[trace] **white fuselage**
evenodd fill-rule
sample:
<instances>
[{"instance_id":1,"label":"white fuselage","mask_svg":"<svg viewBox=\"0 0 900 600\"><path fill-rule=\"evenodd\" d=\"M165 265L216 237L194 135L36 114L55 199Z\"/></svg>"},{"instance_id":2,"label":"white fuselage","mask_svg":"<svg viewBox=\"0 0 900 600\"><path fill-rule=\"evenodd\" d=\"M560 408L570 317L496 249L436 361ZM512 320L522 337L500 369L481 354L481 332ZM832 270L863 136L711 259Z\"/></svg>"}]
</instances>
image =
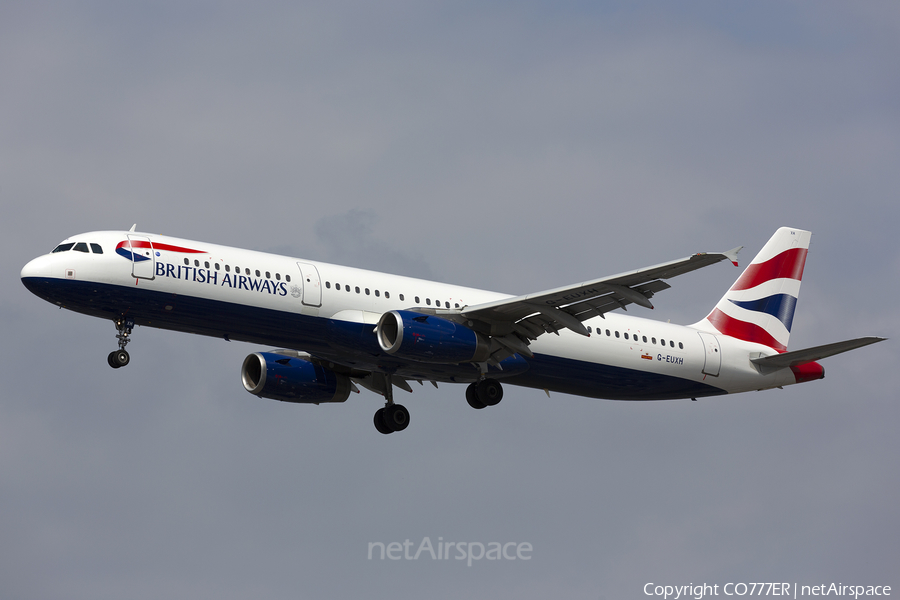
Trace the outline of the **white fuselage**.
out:
<instances>
[{"instance_id":1,"label":"white fuselage","mask_svg":"<svg viewBox=\"0 0 900 600\"><path fill-rule=\"evenodd\" d=\"M386 311L416 308L455 309L510 297L505 294L154 234L123 232L94 232L75 236L63 243L84 243L89 252L70 249L35 258L22 271L23 281L34 293L60 306L99 317L131 316L137 324L268 344L306 352L359 369L378 369L385 359L361 349L358 354L344 337L366 336ZM790 368L763 374L749 359L775 353L771 348L692 327L670 324L616 313L583 321L592 334L586 337L567 330L540 336L530 347L534 354L525 373L508 376L508 383L597 397L648 399L701 396L770 388L796 383ZM445 381L472 381L475 371L468 366L458 369L411 365L403 373L405 377ZM130 236L133 242L145 240L150 243L129 256L130 246L121 246ZM101 247L102 253L91 252L91 243Z\"/></svg>"}]
</instances>

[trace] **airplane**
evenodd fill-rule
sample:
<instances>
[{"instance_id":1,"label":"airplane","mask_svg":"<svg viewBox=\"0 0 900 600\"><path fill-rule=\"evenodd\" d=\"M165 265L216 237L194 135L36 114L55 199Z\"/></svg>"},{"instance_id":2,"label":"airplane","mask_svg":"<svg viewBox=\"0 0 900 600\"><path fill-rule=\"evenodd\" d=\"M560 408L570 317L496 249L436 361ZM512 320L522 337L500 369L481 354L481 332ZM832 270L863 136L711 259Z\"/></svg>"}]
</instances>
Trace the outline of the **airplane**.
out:
<instances>
[{"instance_id":1,"label":"airplane","mask_svg":"<svg viewBox=\"0 0 900 600\"><path fill-rule=\"evenodd\" d=\"M780 227L705 318L687 327L624 314L631 305L652 310L651 297L671 286L664 281L728 259L736 266L739 247L723 252L703 253L612 276L516 297L504 294L314 261L135 231L92 231L65 239L50 252L27 263L20 273L23 284L35 295L62 308L114 322L119 346L106 357L109 365L117 370L131 362L127 347L136 325L179 331L279 348L248 355L241 366L242 387L255 396L287 402L316 404L343 402L361 386L385 398L373 419L376 430L386 434L405 430L410 421L409 410L394 401L394 387L411 392L410 382L464 383L467 403L477 410L499 404L506 384L595 398L633 401L696 398L774 388L822 379L825 371L817 360L885 340L880 337L865 337L789 352L787 348L811 235L807 230Z\"/></svg>"}]
</instances>

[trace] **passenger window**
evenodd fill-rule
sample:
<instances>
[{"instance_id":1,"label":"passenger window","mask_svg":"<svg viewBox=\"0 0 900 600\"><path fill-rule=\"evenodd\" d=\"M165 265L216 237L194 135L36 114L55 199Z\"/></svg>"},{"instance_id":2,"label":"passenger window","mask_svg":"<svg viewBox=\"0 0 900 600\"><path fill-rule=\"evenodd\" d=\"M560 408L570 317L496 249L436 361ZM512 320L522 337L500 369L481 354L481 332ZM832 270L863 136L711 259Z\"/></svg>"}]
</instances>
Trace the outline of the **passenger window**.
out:
<instances>
[{"instance_id":1,"label":"passenger window","mask_svg":"<svg viewBox=\"0 0 900 600\"><path fill-rule=\"evenodd\" d=\"M449 309L450 307L450 305L449 301L445 301L445 308Z\"/></svg>"},{"instance_id":2,"label":"passenger window","mask_svg":"<svg viewBox=\"0 0 900 600\"><path fill-rule=\"evenodd\" d=\"M683 349L683 345L682 342L680 342L678 343L679 349Z\"/></svg>"},{"instance_id":3,"label":"passenger window","mask_svg":"<svg viewBox=\"0 0 900 600\"><path fill-rule=\"evenodd\" d=\"M360 287L356 286L355 289L355 291L358 295L360 292Z\"/></svg>"},{"instance_id":4,"label":"passenger window","mask_svg":"<svg viewBox=\"0 0 900 600\"><path fill-rule=\"evenodd\" d=\"M605 332L606 336L610 337L611 333L609 329L606 329Z\"/></svg>"},{"instance_id":5,"label":"passenger window","mask_svg":"<svg viewBox=\"0 0 900 600\"><path fill-rule=\"evenodd\" d=\"M662 346L666 346L666 344L665 340L661 339L660 342Z\"/></svg>"},{"instance_id":6,"label":"passenger window","mask_svg":"<svg viewBox=\"0 0 900 600\"><path fill-rule=\"evenodd\" d=\"M642 336L642 340L645 344L647 342L647 338L646 336Z\"/></svg>"},{"instance_id":7,"label":"passenger window","mask_svg":"<svg viewBox=\"0 0 900 600\"><path fill-rule=\"evenodd\" d=\"M281 279L280 273L276 273L276 280L280 281ZM330 286L331 285L327 286L330 287Z\"/></svg>"},{"instance_id":8,"label":"passenger window","mask_svg":"<svg viewBox=\"0 0 900 600\"><path fill-rule=\"evenodd\" d=\"M71 250L74 245L74 243L67 243L65 244L61 244L56 247L52 252L53 253L65 252Z\"/></svg>"},{"instance_id":9,"label":"passenger window","mask_svg":"<svg viewBox=\"0 0 900 600\"><path fill-rule=\"evenodd\" d=\"M376 289L375 291L375 295L376 297L380 297L380 293L379 290Z\"/></svg>"},{"instance_id":10,"label":"passenger window","mask_svg":"<svg viewBox=\"0 0 900 600\"><path fill-rule=\"evenodd\" d=\"M256 277L260 277L261 275L260 270L256 269L255 272Z\"/></svg>"},{"instance_id":11,"label":"passenger window","mask_svg":"<svg viewBox=\"0 0 900 600\"><path fill-rule=\"evenodd\" d=\"M215 270L217 270L217 272L221 268L219 263L214 263Z\"/></svg>"},{"instance_id":12,"label":"passenger window","mask_svg":"<svg viewBox=\"0 0 900 600\"><path fill-rule=\"evenodd\" d=\"M615 332L615 337L618 338L620 337L620 335L618 331Z\"/></svg>"},{"instance_id":13,"label":"passenger window","mask_svg":"<svg viewBox=\"0 0 900 600\"><path fill-rule=\"evenodd\" d=\"M458 309L459 308L459 304L457 302L456 304L455 302L454 307Z\"/></svg>"},{"instance_id":14,"label":"passenger window","mask_svg":"<svg viewBox=\"0 0 900 600\"><path fill-rule=\"evenodd\" d=\"M405 300L404 295L405 294L400 294L399 297L400 300L403 301Z\"/></svg>"},{"instance_id":15,"label":"passenger window","mask_svg":"<svg viewBox=\"0 0 900 600\"><path fill-rule=\"evenodd\" d=\"M287 282L290 282L291 280L290 275L285 275L285 278Z\"/></svg>"},{"instance_id":16,"label":"passenger window","mask_svg":"<svg viewBox=\"0 0 900 600\"><path fill-rule=\"evenodd\" d=\"M326 281L326 289L330 289L331 287L331 283Z\"/></svg>"},{"instance_id":17,"label":"passenger window","mask_svg":"<svg viewBox=\"0 0 900 600\"><path fill-rule=\"evenodd\" d=\"M370 290L369 288L365 288L365 290L364 290L366 295L370 295Z\"/></svg>"},{"instance_id":18,"label":"passenger window","mask_svg":"<svg viewBox=\"0 0 900 600\"><path fill-rule=\"evenodd\" d=\"M205 261L204 265L206 269L209 269L210 267L210 263L207 261Z\"/></svg>"},{"instance_id":19,"label":"passenger window","mask_svg":"<svg viewBox=\"0 0 900 600\"><path fill-rule=\"evenodd\" d=\"M225 268L226 272L230 272L230 267L229 265L225 265Z\"/></svg>"},{"instance_id":20,"label":"passenger window","mask_svg":"<svg viewBox=\"0 0 900 600\"><path fill-rule=\"evenodd\" d=\"M389 292L386 291L384 294L385 294L385 298L390 298L390 296Z\"/></svg>"},{"instance_id":21,"label":"passenger window","mask_svg":"<svg viewBox=\"0 0 900 600\"><path fill-rule=\"evenodd\" d=\"M655 345L657 342L656 338L654 336L652 339L651 337L652 343L653 344Z\"/></svg>"},{"instance_id":22,"label":"passenger window","mask_svg":"<svg viewBox=\"0 0 900 600\"><path fill-rule=\"evenodd\" d=\"M271 279L271 276L269 271L267 271L266 270L265 275L267 279Z\"/></svg>"},{"instance_id":23,"label":"passenger window","mask_svg":"<svg viewBox=\"0 0 900 600\"><path fill-rule=\"evenodd\" d=\"M592 328L593 327L589 326L588 325L587 330L589 334L592 333Z\"/></svg>"},{"instance_id":24,"label":"passenger window","mask_svg":"<svg viewBox=\"0 0 900 600\"><path fill-rule=\"evenodd\" d=\"M623 335L624 335L624 339L627 340L629 339L629 335L626 331Z\"/></svg>"},{"instance_id":25,"label":"passenger window","mask_svg":"<svg viewBox=\"0 0 900 600\"><path fill-rule=\"evenodd\" d=\"M245 274L248 276L252 275L251 274L251 272L249 268L245 268ZM258 272L257 273L258 275Z\"/></svg>"},{"instance_id":26,"label":"passenger window","mask_svg":"<svg viewBox=\"0 0 900 600\"><path fill-rule=\"evenodd\" d=\"M194 259L196 260L194 260L194 265L195 267L199 267L199 260Z\"/></svg>"},{"instance_id":27,"label":"passenger window","mask_svg":"<svg viewBox=\"0 0 900 600\"><path fill-rule=\"evenodd\" d=\"M189 259L185 258L184 259L184 263L185 265L189 265Z\"/></svg>"},{"instance_id":28,"label":"passenger window","mask_svg":"<svg viewBox=\"0 0 900 600\"><path fill-rule=\"evenodd\" d=\"M431 301L430 298L426 298L426 304L430 306L431 305Z\"/></svg>"},{"instance_id":29,"label":"passenger window","mask_svg":"<svg viewBox=\"0 0 900 600\"><path fill-rule=\"evenodd\" d=\"M670 339L669 343L671 348L674 348L675 346L674 341L671 341Z\"/></svg>"},{"instance_id":30,"label":"passenger window","mask_svg":"<svg viewBox=\"0 0 900 600\"><path fill-rule=\"evenodd\" d=\"M80 242L82 243L76 243L73 249L75 251L86 253L89 253L89 251L86 243Z\"/></svg>"},{"instance_id":31,"label":"passenger window","mask_svg":"<svg viewBox=\"0 0 900 600\"><path fill-rule=\"evenodd\" d=\"M415 302L416 304L420 304L420 299L417 295L415 298Z\"/></svg>"},{"instance_id":32,"label":"passenger window","mask_svg":"<svg viewBox=\"0 0 900 600\"><path fill-rule=\"evenodd\" d=\"M102 248L99 244L93 243L91 243L90 246L94 254L103 254L103 252Z\"/></svg>"}]
</instances>

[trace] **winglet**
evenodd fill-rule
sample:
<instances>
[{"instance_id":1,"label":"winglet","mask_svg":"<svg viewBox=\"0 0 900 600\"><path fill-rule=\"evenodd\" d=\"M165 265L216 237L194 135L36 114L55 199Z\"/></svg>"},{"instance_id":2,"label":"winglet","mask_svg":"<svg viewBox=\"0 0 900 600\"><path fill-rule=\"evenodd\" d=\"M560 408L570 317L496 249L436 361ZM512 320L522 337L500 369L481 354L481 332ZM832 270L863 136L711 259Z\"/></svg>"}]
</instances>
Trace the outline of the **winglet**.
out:
<instances>
[{"instance_id":1,"label":"winglet","mask_svg":"<svg viewBox=\"0 0 900 600\"><path fill-rule=\"evenodd\" d=\"M744 247L742 246L737 246L739 247L720 253L727 257L737 268L738 264L738 256L739 251Z\"/></svg>"}]
</instances>

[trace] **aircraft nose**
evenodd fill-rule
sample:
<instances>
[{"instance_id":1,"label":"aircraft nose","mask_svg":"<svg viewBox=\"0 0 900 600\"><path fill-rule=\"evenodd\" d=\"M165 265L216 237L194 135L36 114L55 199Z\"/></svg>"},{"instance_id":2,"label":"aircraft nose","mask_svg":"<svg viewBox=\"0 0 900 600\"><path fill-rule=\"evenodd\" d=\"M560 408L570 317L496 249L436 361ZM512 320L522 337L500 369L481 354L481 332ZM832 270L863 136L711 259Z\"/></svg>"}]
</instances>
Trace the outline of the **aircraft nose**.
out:
<instances>
[{"instance_id":1,"label":"aircraft nose","mask_svg":"<svg viewBox=\"0 0 900 600\"><path fill-rule=\"evenodd\" d=\"M49 256L40 256L30 261L22 268L20 276L23 281L30 278L41 277L49 275Z\"/></svg>"},{"instance_id":2,"label":"aircraft nose","mask_svg":"<svg viewBox=\"0 0 900 600\"><path fill-rule=\"evenodd\" d=\"M52 273L52 265L53 261L51 255L45 255L34 259L29 262L22 268L21 275L21 280L24 286L34 294L48 301L53 302L50 288L53 280Z\"/></svg>"}]
</instances>

